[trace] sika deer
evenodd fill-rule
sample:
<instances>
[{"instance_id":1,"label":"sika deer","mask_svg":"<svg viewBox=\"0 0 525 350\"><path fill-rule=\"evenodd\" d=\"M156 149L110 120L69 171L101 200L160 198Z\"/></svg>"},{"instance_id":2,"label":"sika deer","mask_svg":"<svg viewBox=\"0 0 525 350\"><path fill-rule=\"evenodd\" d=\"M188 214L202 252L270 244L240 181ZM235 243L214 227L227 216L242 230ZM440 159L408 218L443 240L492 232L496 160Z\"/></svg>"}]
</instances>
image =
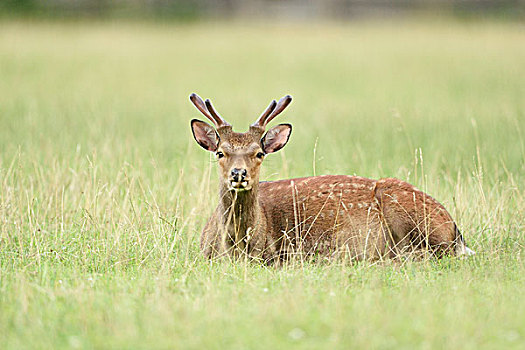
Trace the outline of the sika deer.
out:
<instances>
[{"instance_id":1,"label":"sika deer","mask_svg":"<svg viewBox=\"0 0 525 350\"><path fill-rule=\"evenodd\" d=\"M280 150L288 141L292 128L290 124L280 124L265 132L266 126L290 104L292 98L286 95L279 102L273 101L246 133L235 133L232 128L214 109L209 100L203 101L197 94L191 94L190 99L200 112L214 123L215 128L200 120L192 119L191 126L194 138L201 147L217 155L220 177L219 204L203 230L201 238L201 248L205 256L210 258L227 254L233 256L247 255L269 263L287 259L291 255L332 257L342 255L361 260L396 256L417 251L428 251L437 256L472 254L451 216L442 205L430 196L407 183L393 178L374 180L356 176L328 175L264 182L259 182L260 167L266 155Z\"/></svg>"}]
</instances>

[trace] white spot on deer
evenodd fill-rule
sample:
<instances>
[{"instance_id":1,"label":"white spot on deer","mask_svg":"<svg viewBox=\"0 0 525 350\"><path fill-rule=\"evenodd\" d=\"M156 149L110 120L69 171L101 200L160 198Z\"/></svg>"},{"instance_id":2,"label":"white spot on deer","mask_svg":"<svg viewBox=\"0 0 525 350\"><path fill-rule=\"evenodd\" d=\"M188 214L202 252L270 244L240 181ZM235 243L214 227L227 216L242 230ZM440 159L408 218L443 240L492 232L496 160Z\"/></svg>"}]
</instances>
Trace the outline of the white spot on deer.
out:
<instances>
[{"instance_id":1,"label":"white spot on deer","mask_svg":"<svg viewBox=\"0 0 525 350\"><path fill-rule=\"evenodd\" d=\"M350 191L351 190L346 189L345 188L344 193L348 194Z\"/></svg>"},{"instance_id":2,"label":"white spot on deer","mask_svg":"<svg viewBox=\"0 0 525 350\"><path fill-rule=\"evenodd\" d=\"M322 184L318 187L321 189L325 187L326 185L327 184Z\"/></svg>"},{"instance_id":3,"label":"white spot on deer","mask_svg":"<svg viewBox=\"0 0 525 350\"><path fill-rule=\"evenodd\" d=\"M339 183L338 186L342 188L343 186L344 188L344 183Z\"/></svg>"},{"instance_id":4,"label":"white spot on deer","mask_svg":"<svg viewBox=\"0 0 525 350\"><path fill-rule=\"evenodd\" d=\"M353 203L349 203L347 204L348 208L353 208Z\"/></svg>"},{"instance_id":5,"label":"white spot on deer","mask_svg":"<svg viewBox=\"0 0 525 350\"><path fill-rule=\"evenodd\" d=\"M322 219L323 218L325 217L325 214L321 212L319 215Z\"/></svg>"},{"instance_id":6,"label":"white spot on deer","mask_svg":"<svg viewBox=\"0 0 525 350\"><path fill-rule=\"evenodd\" d=\"M327 213L330 217L334 217L334 211L332 210L328 210Z\"/></svg>"},{"instance_id":7,"label":"white spot on deer","mask_svg":"<svg viewBox=\"0 0 525 350\"><path fill-rule=\"evenodd\" d=\"M352 183L352 185L354 188L358 188L358 184L356 183Z\"/></svg>"},{"instance_id":8,"label":"white spot on deer","mask_svg":"<svg viewBox=\"0 0 525 350\"><path fill-rule=\"evenodd\" d=\"M324 193L320 192L316 195L320 198L324 195L322 194Z\"/></svg>"},{"instance_id":9,"label":"white spot on deer","mask_svg":"<svg viewBox=\"0 0 525 350\"><path fill-rule=\"evenodd\" d=\"M362 205L362 203L358 203L358 207L360 208L364 207Z\"/></svg>"}]
</instances>

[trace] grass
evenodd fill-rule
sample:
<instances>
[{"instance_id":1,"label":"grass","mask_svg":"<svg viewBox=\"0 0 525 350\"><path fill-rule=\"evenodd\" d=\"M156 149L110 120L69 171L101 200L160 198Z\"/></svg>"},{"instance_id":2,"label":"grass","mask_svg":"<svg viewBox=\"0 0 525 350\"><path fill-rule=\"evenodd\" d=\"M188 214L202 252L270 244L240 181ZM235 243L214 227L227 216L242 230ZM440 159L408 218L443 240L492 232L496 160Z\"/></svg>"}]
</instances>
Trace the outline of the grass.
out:
<instances>
[{"instance_id":1,"label":"grass","mask_svg":"<svg viewBox=\"0 0 525 350\"><path fill-rule=\"evenodd\" d=\"M525 101L525 32L522 24L434 22L333 24L204 23L177 25L133 23L0 22L0 339L3 349L72 348L414 348L522 348L525 343L524 263ZM213 160L193 142L188 121L200 115L187 100L192 91L211 98L217 108L239 131L247 128L272 99L290 93L295 97L292 106L278 119L295 125L288 147L264 161L262 178L266 180L321 174L356 174L374 178L394 176L417 185L444 203L456 219L469 244L478 254L472 259L379 264L340 262L269 268L255 264L204 261L197 249L200 231L216 203L217 178Z\"/></svg>"}]
</instances>

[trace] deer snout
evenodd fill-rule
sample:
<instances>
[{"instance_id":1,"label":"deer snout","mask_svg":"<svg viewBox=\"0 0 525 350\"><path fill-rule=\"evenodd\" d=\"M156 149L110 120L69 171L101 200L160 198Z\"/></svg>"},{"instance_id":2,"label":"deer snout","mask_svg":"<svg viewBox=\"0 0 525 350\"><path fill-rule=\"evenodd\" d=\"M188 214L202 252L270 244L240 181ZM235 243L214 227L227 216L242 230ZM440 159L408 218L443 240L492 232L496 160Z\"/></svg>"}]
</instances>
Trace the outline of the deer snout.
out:
<instances>
[{"instance_id":1,"label":"deer snout","mask_svg":"<svg viewBox=\"0 0 525 350\"><path fill-rule=\"evenodd\" d=\"M246 169L238 168L234 168L231 170L230 177L230 183L233 189L247 189L249 182L247 178L247 171Z\"/></svg>"},{"instance_id":2,"label":"deer snout","mask_svg":"<svg viewBox=\"0 0 525 350\"><path fill-rule=\"evenodd\" d=\"M247 170L245 169L235 168L231 170L231 180L234 182L240 182L244 181L247 175Z\"/></svg>"}]
</instances>

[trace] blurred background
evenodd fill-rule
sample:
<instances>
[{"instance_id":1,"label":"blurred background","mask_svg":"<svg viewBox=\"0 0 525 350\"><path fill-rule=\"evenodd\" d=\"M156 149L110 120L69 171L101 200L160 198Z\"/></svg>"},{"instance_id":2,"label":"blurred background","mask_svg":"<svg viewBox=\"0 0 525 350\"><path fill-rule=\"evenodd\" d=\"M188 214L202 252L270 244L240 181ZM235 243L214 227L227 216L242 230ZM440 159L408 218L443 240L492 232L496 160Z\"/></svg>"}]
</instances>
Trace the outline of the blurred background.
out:
<instances>
[{"instance_id":1,"label":"blurred background","mask_svg":"<svg viewBox=\"0 0 525 350\"><path fill-rule=\"evenodd\" d=\"M252 122L271 100L292 93L295 102L280 119L295 123L291 142L283 152L268 159L262 173L265 180L325 173L357 173L370 177L396 176L411 181L423 181L416 176L424 153L428 173L437 192L436 178L451 184L463 173L479 172L484 161L491 170L481 179L490 183L523 169L525 49L524 32L525 0L410 0L396 1L374 0L282 0L170 0L5 0L0 3L0 114L2 121L0 144L6 165L17 154L27 154L41 165L56 159L70 165L96 153L110 182L128 163L137 167L137 174L197 172L214 166L207 154L194 145L188 125L190 118L201 117L187 100L191 91L212 99L220 113L240 131ZM196 180L184 178L183 184L191 188ZM309 157L297 159L304 151Z\"/></svg>"},{"instance_id":2,"label":"blurred background","mask_svg":"<svg viewBox=\"0 0 525 350\"><path fill-rule=\"evenodd\" d=\"M214 17L219 18L234 18L255 17L289 19L347 19L398 16L407 16L417 14L469 17L492 16L508 18L524 18L525 1L521 0L401 0L397 1L379 0L3 0L0 9L5 16L12 14L28 16L62 17L139 18L193 19Z\"/></svg>"},{"instance_id":3,"label":"blurred background","mask_svg":"<svg viewBox=\"0 0 525 350\"><path fill-rule=\"evenodd\" d=\"M0 3L0 67L2 75L0 105L4 127L0 134L0 143L6 156L26 151L41 160L50 156L67 159L77 147L85 155L96 151L118 172L123 162L140 162L147 155L162 163L161 169L201 169L210 162L192 142L187 121L198 115L186 98L193 91L210 98L239 131L244 129L272 99L288 93L296 97L285 118L300 125L283 155L267 161L267 179L316 173L359 173L371 177L396 176L410 180L414 173L415 151L426 153L428 172L446 171L452 178L463 171L472 172L472 158L486 159L495 168L491 175L522 169L524 150L521 131L523 127L524 63L523 21L525 14L525 0L410 0L396 1L374 0L252 0L248 1L232 0L5 0ZM310 153L308 161L290 161L284 154Z\"/></svg>"}]
</instances>

